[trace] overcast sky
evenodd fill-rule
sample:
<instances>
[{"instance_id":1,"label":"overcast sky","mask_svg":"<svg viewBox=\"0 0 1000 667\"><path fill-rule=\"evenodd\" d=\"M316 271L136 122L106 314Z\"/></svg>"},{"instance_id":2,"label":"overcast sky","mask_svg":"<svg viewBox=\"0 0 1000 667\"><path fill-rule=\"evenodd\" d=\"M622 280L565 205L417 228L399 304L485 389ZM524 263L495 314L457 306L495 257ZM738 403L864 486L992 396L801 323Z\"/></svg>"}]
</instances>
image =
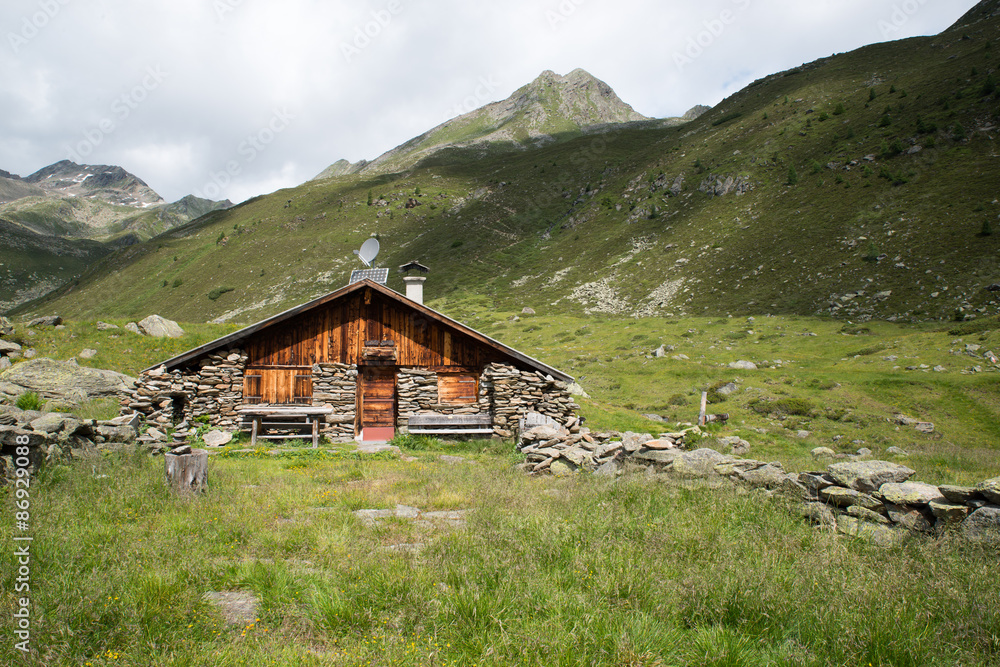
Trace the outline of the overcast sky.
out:
<instances>
[{"instance_id":1,"label":"overcast sky","mask_svg":"<svg viewBox=\"0 0 1000 667\"><path fill-rule=\"evenodd\" d=\"M0 5L0 168L24 176L64 158L87 164L117 164L137 175L170 202L190 193L236 201L307 181L337 159L370 159L452 117L506 97L548 68L563 75L579 66L607 83L638 112L655 118L679 115L696 104L713 105L757 78L826 56L876 42L939 33L976 4L975 0L510 0L489 3L447 0L5 0Z\"/></svg>"}]
</instances>

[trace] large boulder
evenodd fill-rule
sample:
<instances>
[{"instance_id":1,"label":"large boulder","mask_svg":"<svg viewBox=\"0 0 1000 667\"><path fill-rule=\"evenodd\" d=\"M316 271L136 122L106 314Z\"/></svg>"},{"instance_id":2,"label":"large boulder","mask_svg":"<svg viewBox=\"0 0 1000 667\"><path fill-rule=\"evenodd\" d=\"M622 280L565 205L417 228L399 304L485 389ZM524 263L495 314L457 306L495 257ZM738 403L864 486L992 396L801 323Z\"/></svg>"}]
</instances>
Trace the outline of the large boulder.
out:
<instances>
[{"instance_id":1,"label":"large boulder","mask_svg":"<svg viewBox=\"0 0 1000 667\"><path fill-rule=\"evenodd\" d=\"M21 345L18 344L11 341L4 340L0 340L0 354L6 355L12 352L20 352L22 349Z\"/></svg>"},{"instance_id":2,"label":"large boulder","mask_svg":"<svg viewBox=\"0 0 1000 667\"><path fill-rule=\"evenodd\" d=\"M46 399L77 403L98 398L117 397L131 390L135 385L136 379L114 371L81 367L72 363L56 361L48 358L39 358L19 363L0 373L0 393L12 398L28 391L34 392Z\"/></svg>"},{"instance_id":3,"label":"large boulder","mask_svg":"<svg viewBox=\"0 0 1000 667\"><path fill-rule=\"evenodd\" d=\"M914 470L902 465L890 462L874 460L872 461L857 461L832 464L828 468L828 473L839 485L854 489L863 493L874 493L885 483L901 483L906 481L915 474Z\"/></svg>"},{"instance_id":4,"label":"large boulder","mask_svg":"<svg viewBox=\"0 0 1000 667\"><path fill-rule=\"evenodd\" d=\"M144 334L151 337L162 337L177 338L183 336L184 332L176 322L164 318L158 315L150 315L138 323L139 330Z\"/></svg>"},{"instance_id":5,"label":"large boulder","mask_svg":"<svg viewBox=\"0 0 1000 667\"><path fill-rule=\"evenodd\" d=\"M50 316L45 316L34 319L28 322L28 326L34 326L38 327L45 326L50 326L54 327L62 324L62 317L55 315Z\"/></svg>"},{"instance_id":6,"label":"large boulder","mask_svg":"<svg viewBox=\"0 0 1000 667\"><path fill-rule=\"evenodd\" d=\"M12 322L8 319L6 317L0 316L0 336L11 336L14 332L14 326Z\"/></svg>"}]
</instances>

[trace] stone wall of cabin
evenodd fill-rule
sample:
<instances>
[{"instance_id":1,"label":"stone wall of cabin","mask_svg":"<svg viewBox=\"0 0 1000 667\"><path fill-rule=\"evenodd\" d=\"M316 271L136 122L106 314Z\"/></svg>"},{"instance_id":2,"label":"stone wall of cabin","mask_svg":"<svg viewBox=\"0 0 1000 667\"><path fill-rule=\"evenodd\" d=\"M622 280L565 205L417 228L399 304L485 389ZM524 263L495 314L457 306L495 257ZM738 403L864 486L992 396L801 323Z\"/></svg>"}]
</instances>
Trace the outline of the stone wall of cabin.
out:
<instances>
[{"instance_id":1,"label":"stone wall of cabin","mask_svg":"<svg viewBox=\"0 0 1000 667\"><path fill-rule=\"evenodd\" d=\"M536 371L523 371L508 365L495 363L487 366L483 373L480 384L480 397L488 396L496 435L506 438L513 437L518 427L518 422L530 412L537 412L553 419L563 426L577 420L575 413L580 409L569 393L567 384Z\"/></svg>"},{"instance_id":2,"label":"stone wall of cabin","mask_svg":"<svg viewBox=\"0 0 1000 667\"><path fill-rule=\"evenodd\" d=\"M167 372L163 366L141 374L132 393L122 400L122 412L138 412L144 415L148 423L169 425L182 419L190 420L206 414L209 418L209 424L220 429L235 430L239 428L240 417L237 411L243 401L243 378L248 356L243 350L236 348L227 351L208 355L195 366Z\"/></svg>"},{"instance_id":3,"label":"stone wall of cabin","mask_svg":"<svg viewBox=\"0 0 1000 667\"><path fill-rule=\"evenodd\" d=\"M489 414L491 406L489 398L484 392L481 378L478 398L476 403L456 404L441 404L438 392L438 377L436 372L415 368L399 368L397 376L397 428L404 429L408 426L409 416L421 414L439 414L460 415Z\"/></svg>"},{"instance_id":4,"label":"stone wall of cabin","mask_svg":"<svg viewBox=\"0 0 1000 667\"><path fill-rule=\"evenodd\" d=\"M313 405L327 405L334 411L326 417L320 432L336 443L353 440L355 433L357 381L358 372L357 366L337 363L314 364L312 368L313 381Z\"/></svg>"}]
</instances>

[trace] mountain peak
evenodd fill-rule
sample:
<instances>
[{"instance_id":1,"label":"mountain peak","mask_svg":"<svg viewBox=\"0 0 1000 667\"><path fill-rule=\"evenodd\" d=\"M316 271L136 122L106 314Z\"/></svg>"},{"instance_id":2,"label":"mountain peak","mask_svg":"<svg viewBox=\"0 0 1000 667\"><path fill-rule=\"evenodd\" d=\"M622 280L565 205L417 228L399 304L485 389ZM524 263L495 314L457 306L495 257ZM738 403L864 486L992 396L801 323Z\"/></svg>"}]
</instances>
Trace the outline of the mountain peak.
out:
<instances>
[{"instance_id":1,"label":"mountain peak","mask_svg":"<svg viewBox=\"0 0 1000 667\"><path fill-rule=\"evenodd\" d=\"M141 179L119 166L109 165L79 165L69 160L62 160L39 170L22 179L61 196L95 198L99 198L114 204L139 208L166 202Z\"/></svg>"},{"instance_id":2,"label":"mountain peak","mask_svg":"<svg viewBox=\"0 0 1000 667\"><path fill-rule=\"evenodd\" d=\"M434 153L449 148L501 144L510 147L524 147L541 145L574 135L594 126L649 120L620 99L610 86L584 70L578 68L563 76L546 69L530 83L520 88L505 100L492 103L446 122L386 153L362 168L361 172L383 172L405 168Z\"/></svg>"}]
</instances>

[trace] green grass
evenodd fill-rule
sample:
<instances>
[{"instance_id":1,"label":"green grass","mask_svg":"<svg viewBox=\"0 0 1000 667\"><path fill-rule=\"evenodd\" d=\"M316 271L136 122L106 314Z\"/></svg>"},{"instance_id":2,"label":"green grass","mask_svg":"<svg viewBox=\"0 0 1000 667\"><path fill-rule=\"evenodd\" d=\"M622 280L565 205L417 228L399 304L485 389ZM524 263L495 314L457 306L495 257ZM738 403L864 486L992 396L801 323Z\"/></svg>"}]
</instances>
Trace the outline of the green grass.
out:
<instances>
[{"instance_id":1,"label":"green grass","mask_svg":"<svg viewBox=\"0 0 1000 667\"><path fill-rule=\"evenodd\" d=\"M292 467L285 458L210 459L209 491L196 499L173 496L163 484L162 459L124 455L50 468L32 484L32 643L37 663L51 665L249 664L254 665L503 665L520 664L665 665L891 665L995 664L1000 654L996 549L974 547L952 537L910 538L889 549L813 530L782 502L736 492L665 484L639 477L610 482L585 476L568 479L531 478L513 471L506 457L486 453L461 466L438 461L442 448L420 452L413 460L307 459ZM356 509L392 508L398 503L433 511L473 509L463 529L392 518L368 527L351 514ZM203 594L231 590L251 592L262 602L255 621L229 627ZM14 556L9 548L0 554L3 589L13 589ZM0 645L0 657L14 665L13 641ZM13 511L0 516L4 531L13 530ZM7 596L3 612L9 617L15 601ZM422 545L413 552L395 545Z\"/></svg>"}]
</instances>

